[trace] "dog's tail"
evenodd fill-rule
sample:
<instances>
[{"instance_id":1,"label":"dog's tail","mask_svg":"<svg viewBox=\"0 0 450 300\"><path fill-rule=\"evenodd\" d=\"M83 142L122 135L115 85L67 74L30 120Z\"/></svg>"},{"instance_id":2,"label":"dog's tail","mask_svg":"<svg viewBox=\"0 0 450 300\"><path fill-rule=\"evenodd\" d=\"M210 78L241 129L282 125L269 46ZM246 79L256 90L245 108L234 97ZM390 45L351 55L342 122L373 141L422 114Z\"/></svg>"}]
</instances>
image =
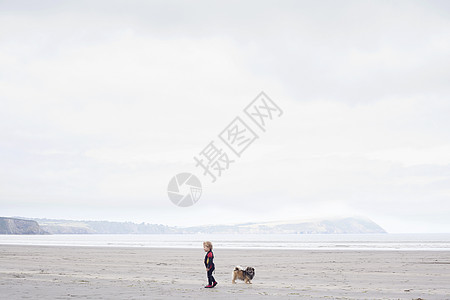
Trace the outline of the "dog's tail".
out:
<instances>
[{"instance_id":1,"label":"dog's tail","mask_svg":"<svg viewBox=\"0 0 450 300\"><path fill-rule=\"evenodd\" d=\"M234 275L235 271L239 271L244 269L242 267L238 265L239 266L236 266L231 274L232 278L232 280L235 279Z\"/></svg>"}]
</instances>

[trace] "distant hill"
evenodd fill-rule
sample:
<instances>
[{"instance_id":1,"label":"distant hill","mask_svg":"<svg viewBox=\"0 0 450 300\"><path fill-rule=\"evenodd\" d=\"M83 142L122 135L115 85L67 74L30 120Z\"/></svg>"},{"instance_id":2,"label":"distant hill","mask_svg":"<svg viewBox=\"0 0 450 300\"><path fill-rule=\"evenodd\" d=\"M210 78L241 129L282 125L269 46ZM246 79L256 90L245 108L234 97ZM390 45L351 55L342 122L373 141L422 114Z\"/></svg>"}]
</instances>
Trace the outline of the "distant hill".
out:
<instances>
[{"instance_id":1,"label":"distant hill","mask_svg":"<svg viewBox=\"0 0 450 300\"><path fill-rule=\"evenodd\" d=\"M327 219L308 221L293 221L258 223L249 223L230 225L211 225L187 227L171 227L166 225L142 223L138 224L130 222L90 221L57 220L47 219L32 219L39 223L42 230L52 234L187 234L204 233L209 234L226 233L233 234L237 233L246 234L251 234L255 233L260 234L355 234L382 233L387 233L384 229L374 222L365 218L360 218L349 217L345 218Z\"/></svg>"},{"instance_id":2,"label":"distant hill","mask_svg":"<svg viewBox=\"0 0 450 300\"><path fill-rule=\"evenodd\" d=\"M183 228L179 229L184 233L257 233L268 234L266 233L279 234L357 234L380 233L387 233L381 226L370 220L365 218L357 218L349 217L347 218L341 218L320 220L308 221L293 221L258 223L250 223L234 225L222 225L202 226Z\"/></svg>"},{"instance_id":3,"label":"distant hill","mask_svg":"<svg viewBox=\"0 0 450 300\"><path fill-rule=\"evenodd\" d=\"M14 218L10 218L0 217L0 234L49 234L42 229L36 221L32 220L27 220Z\"/></svg>"},{"instance_id":4,"label":"distant hill","mask_svg":"<svg viewBox=\"0 0 450 300\"><path fill-rule=\"evenodd\" d=\"M165 225L156 224L124 222L96 221L83 221L65 220L43 219L33 219L37 221L44 230L52 234L160 234L175 233L173 228Z\"/></svg>"}]
</instances>

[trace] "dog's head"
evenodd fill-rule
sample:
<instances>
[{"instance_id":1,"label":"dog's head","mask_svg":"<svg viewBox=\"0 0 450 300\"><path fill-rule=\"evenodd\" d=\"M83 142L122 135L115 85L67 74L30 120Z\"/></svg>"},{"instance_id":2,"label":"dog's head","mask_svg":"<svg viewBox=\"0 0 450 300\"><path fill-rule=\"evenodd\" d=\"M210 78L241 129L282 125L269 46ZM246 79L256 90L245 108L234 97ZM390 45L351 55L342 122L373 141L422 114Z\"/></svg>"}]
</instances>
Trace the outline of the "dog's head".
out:
<instances>
[{"instance_id":1,"label":"dog's head","mask_svg":"<svg viewBox=\"0 0 450 300\"><path fill-rule=\"evenodd\" d=\"M255 275L255 269L251 267L247 267L245 271L245 272L251 280L252 278L253 280L253 278Z\"/></svg>"}]
</instances>

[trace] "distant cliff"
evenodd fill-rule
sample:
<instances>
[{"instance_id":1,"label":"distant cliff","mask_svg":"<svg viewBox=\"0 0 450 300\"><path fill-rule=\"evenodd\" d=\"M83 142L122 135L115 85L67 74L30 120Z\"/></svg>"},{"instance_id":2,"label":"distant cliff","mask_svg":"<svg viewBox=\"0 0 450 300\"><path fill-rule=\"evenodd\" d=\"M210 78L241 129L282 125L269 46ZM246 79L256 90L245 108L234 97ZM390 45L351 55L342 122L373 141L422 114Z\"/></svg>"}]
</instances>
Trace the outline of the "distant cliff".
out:
<instances>
[{"instance_id":1,"label":"distant cliff","mask_svg":"<svg viewBox=\"0 0 450 300\"><path fill-rule=\"evenodd\" d=\"M10 218L0 217L0 234L49 234L42 229L36 221L32 220L26 220L22 219Z\"/></svg>"}]
</instances>

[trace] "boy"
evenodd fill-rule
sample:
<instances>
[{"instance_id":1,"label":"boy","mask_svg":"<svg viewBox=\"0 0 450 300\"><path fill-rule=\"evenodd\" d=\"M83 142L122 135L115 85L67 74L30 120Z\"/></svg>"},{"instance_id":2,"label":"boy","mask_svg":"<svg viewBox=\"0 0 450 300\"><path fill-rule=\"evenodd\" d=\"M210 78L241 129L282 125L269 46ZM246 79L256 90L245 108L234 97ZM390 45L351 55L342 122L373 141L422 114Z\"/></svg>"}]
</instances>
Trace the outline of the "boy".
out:
<instances>
[{"instance_id":1,"label":"boy","mask_svg":"<svg viewBox=\"0 0 450 300\"><path fill-rule=\"evenodd\" d=\"M211 242L206 240L203 244L204 251L208 253L205 256L204 263L206 268L208 281L208 285L204 287L207 288L211 288L216 287L217 283L211 273L215 270L215 266L213 262L214 256L212 250L213 247Z\"/></svg>"}]
</instances>

